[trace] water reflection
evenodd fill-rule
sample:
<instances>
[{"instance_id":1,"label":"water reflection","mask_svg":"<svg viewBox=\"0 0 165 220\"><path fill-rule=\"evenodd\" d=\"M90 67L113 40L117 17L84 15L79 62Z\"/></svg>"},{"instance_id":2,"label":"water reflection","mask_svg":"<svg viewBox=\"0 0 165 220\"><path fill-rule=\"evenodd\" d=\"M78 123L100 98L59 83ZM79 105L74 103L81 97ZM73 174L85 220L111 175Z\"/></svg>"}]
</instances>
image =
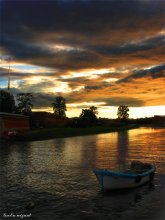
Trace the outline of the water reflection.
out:
<instances>
[{"instance_id":1,"label":"water reflection","mask_svg":"<svg viewBox=\"0 0 165 220\"><path fill-rule=\"evenodd\" d=\"M165 129L160 129L142 128L124 132L94 135L90 136L69 138L25 143L6 143L0 146L0 152L1 156L0 165L0 183L1 181L0 191L3 210L5 210L5 206L9 210L16 210L18 207L22 209L27 200L34 199L38 204L32 214L41 213L49 219L53 216L57 218L65 219L67 217L71 219L78 219L83 216L85 219L89 217L96 219L101 218L108 219L121 217L126 210L129 210L131 214L137 203L147 207L147 200L154 211L155 206L155 201L161 208L165 202L164 192L165 172ZM126 163L136 159L155 163L157 167L157 173L155 181L155 188L151 187L147 185L135 191L130 191L126 193L112 194L102 194L99 189L96 179L92 171L93 167L108 168L112 168L117 166L122 163ZM48 208L43 210L42 203L45 199L49 202L43 206ZM73 212L68 217L66 214L69 210ZM163 212L163 207L159 212Z\"/></svg>"},{"instance_id":2,"label":"water reflection","mask_svg":"<svg viewBox=\"0 0 165 220\"><path fill-rule=\"evenodd\" d=\"M118 132L117 144L118 148L118 155L117 159L118 159L117 163L120 164L125 164L126 162L126 161L128 154L129 139L129 135L128 131L124 131L122 132Z\"/></svg>"},{"instance_id":3,"label":"water reflection","mask_svg":"<svg viewBox=\"0 0 165 220\"><path fill-rule=\"evenodd\" d=\"M107 168L107 169L111 167L116 167L117 163L117 162L116 158L118 157L117 146L117 142L116 142L118 133L113 132L115 133L106 134L102 134L97 136L96 143L96 149L95 153L96 157L96 162L95 167L102 168Z\"/></svg>"},{"instance_id":4,"label":"water reflection","mask_svg":"<svg viewBox=\"0 0 165 220\"><path fill-rule=\"evenodd\" d=\"M154 187L152 184L148 184L136 189L137 190L132 189L123 191L116 192L118 191L113 192L109 192L103 193L105 192L99 192L101 193L97 195L101 197L102 197L102 211L105 212L105 209L109 209L109 217L113 218L117 217L120 219L121 216L124 211L131 207L132 208L142 201L143 200L145 200L147 196L151 193L154 193ZM97 202L95 205L96 210L97 212L98 206L99 205Z\"/></svg>"},{"instance_id":5,"label":"water reflection","mask_svg":"<svg viewBox=\"0 0 165 220\"><path fill-rule=\"evenodd\" d=\"M116 167L120 164L122 164L126 163L128 153L129 139L129 135L128 131L123 131L125 132L122 132L107 134L98 135L98 137L96 141L96 162L95 166L101 168L112 168Z\"/></svg>"}]
</instances>

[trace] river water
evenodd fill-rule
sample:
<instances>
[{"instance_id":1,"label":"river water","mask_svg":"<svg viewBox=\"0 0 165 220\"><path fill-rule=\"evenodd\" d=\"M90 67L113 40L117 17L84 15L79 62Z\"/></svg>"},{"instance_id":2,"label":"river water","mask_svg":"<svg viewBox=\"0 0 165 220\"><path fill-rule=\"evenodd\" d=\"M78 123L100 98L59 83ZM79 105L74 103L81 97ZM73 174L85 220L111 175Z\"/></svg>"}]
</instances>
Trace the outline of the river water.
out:
<instances>
[{"instance_id":1,"label":"river water","mask_svg":"<svg viewBox=\"0 0 165 220\"><path fill-rule=\"evenodd\" d=\"M165 220L165 129L161 128L139 128L128 131L86 136L57 139L24 143L1 143L0 150L0 208L0 219L21 219L21 217L25 219L72 220L86 219L103 220L112 220L116 219L123 220ZM130 162L133 160L139 160L155 164L157 168L155 178L153 184L148 184L136 189L128 190L120 192L113 192L105 193L101 192L96 179L92 171L94 167L105 168L113 168L120 164Z\"/></svg>"}]
</instances>

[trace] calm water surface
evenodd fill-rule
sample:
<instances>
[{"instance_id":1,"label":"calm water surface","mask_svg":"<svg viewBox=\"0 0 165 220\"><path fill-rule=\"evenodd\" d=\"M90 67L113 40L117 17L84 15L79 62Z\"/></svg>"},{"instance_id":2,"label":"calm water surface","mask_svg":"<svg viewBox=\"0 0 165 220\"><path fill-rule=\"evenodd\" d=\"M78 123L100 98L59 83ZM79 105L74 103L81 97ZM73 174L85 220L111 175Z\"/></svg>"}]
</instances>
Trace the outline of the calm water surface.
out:
<instances>
[{"instance_id":1,"label":"calm water surface","mask_svg":"<svg viewBox=\"0 0 165 220\"><path fill-rule=\"evenodd\" d=\"M11 215L8 219L17 219L13 215L22 214L31 216L23 219L41 219L60 220L98 219L112 220L116 219L127 220L165 220L165 129L141 128L122 132L118 132L88 136L57 139L52 140L23 143L15 143L1 144L0 149L0 213L0 219L7 219L7 215ZM157 167L155 179L153 184L148 184L139 188L116 193L104 193L100 191L98 184L92 170L94 167L105 168L113 168L120 164L130 162L133 160L140 160L145 162L154 163ZM29 203L34 205L34 209L26 209Z\"/></svg>"}]
</instances>

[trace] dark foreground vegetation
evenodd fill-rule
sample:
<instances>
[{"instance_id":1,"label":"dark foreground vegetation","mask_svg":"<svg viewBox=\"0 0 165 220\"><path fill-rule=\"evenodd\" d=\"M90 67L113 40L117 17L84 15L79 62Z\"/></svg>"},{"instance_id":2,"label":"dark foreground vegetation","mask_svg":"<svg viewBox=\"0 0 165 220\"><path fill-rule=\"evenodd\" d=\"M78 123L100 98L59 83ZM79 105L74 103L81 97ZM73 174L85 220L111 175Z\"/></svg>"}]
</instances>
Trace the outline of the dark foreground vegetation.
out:
<instances>
[{"instance_id":1,"label":"dark foreground vegetation","mask_svg":"<svg viewBox=\"0 0 165 220\"><path fill-rule=\"evenodd\" d=\"M56 138L62 138L67 137L80 136L96 134L112 132L118 131L122 131L130 129L136 128L139 126L135 125L123 125L118 127L100 126L96 126L81 128L62 127L50 128L42 128L28 131L21 134L19 134L15 137L13 138L17 141L31 141L44 140Z\"/></svg>"}]
</instances>

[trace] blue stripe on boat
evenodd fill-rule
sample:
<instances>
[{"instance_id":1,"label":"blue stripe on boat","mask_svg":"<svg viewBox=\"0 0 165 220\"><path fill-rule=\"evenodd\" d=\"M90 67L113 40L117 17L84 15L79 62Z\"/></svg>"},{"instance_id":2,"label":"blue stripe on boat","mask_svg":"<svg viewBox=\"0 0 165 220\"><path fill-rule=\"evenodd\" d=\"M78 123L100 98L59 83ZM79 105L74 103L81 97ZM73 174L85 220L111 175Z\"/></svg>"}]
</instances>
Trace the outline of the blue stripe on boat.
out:
<instances>
[{"instance_id":1,"label":"blue stripe on boat","mask_svg":"<svg viewBox=\"0 0 165 220\"><path fill-rule=\"evenodd\" d=\"M102 169L94 169L94 172L97 174L99 174L107 176L122 177L130 178L134 178L140 176L138 177L143 177L147 176L155 171L155 166L151 166L151 168L147 171L140 173L137 174L133 173L128 173L113 171Z\"/></svg>"}]
</instances>

